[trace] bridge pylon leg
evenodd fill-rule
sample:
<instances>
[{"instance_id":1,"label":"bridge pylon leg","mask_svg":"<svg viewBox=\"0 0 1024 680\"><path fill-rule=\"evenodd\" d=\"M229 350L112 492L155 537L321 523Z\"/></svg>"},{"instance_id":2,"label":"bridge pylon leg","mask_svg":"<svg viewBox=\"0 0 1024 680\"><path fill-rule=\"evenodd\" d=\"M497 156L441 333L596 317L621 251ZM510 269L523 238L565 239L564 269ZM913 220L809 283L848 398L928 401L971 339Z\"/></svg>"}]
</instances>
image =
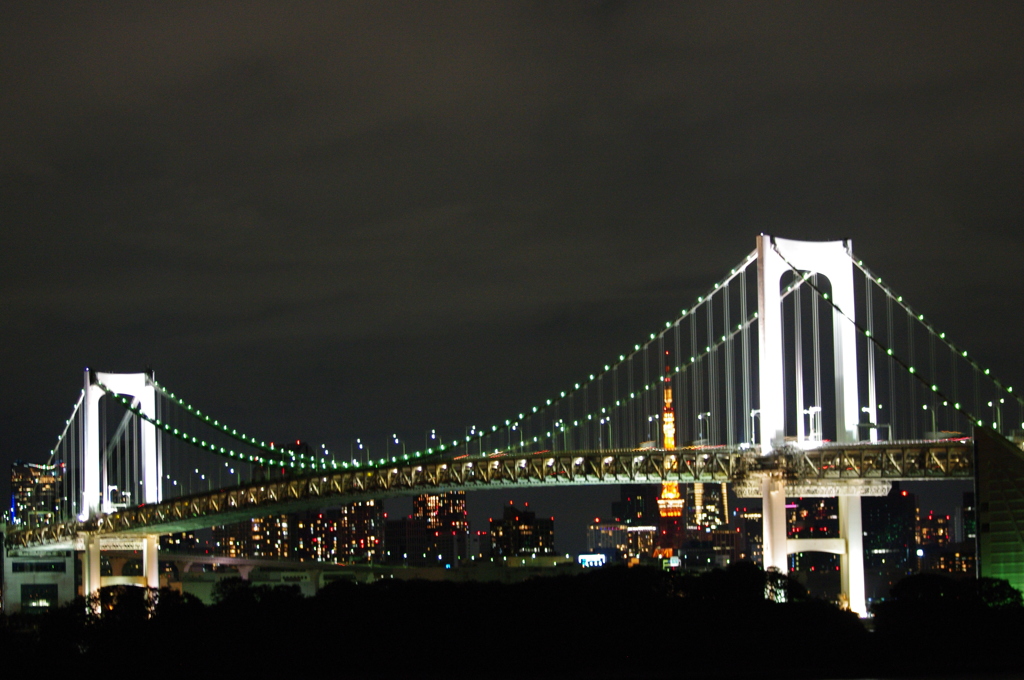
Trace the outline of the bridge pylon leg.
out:
<instances>
[{"instance_id":1,"label":"bridge pylon leg","mask_svg":"<svg viewBox=\"0 0 1024 680\"><path fill-rule=\"evenodd\" d=\"M784 574L788 572L786 515L785 500L785 481L779 472L765 475L762 479L763 564L765 569L774 568Z\"/></svg>"},{"instance_id":2,"label":"bridge pylon leg","mask_svg":"<svg viewBox=\"0 0 1024 680\"><path fill-rule=\"evenodd\" d=\"M146 585L150 588L160 588L159 575L159 563L158 559L159 549L159 536L155 535L146 535L143 547L143 571L146 578Z\"/></svg>"},{"instance_id":3,"label":"bridge pylon leg","mask_svg":"<svg viewBox=\"0 0 1024 680\"><path fill-rule=\"evenodd\" d=\"M838 496L839 535L845 539L846 549L840 559L841 588L849 599L850 609L863 618L867 615L865 588L865 576L863 554L863 532L860 496L842 496Z\"/></svg>"},{"instance_id":4,"label":"bridge pylon leg","mask_svg":"<svg viewBox=\"0 0 1024 680\"><path fill-rule=\"evenodd\" d=\"M99 535L94 534L85 535L83 559L83 597L88 598L98 595L101 585L101 577L100 560L101 552Z\"/></svg>"}]
</instances>

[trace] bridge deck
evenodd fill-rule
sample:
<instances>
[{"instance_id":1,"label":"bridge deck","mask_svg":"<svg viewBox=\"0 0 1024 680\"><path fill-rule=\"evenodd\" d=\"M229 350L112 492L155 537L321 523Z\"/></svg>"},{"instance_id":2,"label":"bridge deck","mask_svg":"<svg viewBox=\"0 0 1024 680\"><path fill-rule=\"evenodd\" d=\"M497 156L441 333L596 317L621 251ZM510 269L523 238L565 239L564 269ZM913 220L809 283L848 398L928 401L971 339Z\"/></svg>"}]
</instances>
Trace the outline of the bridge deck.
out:
<instances>
[{"instance_id":1,"label":"bridge deck","mask_svg":"<svg viewBox=\"0 0 1024 680\"><path fill-rule=\"evenodd\" d=\"M880 494L895 480L938 480L971 478L974 472L971 440L941 440L827 445L810 450L790 449L763 457L754 452L704 446L671 450L647 449L513 453L449 460L420 461L378 468L315 473L227 488L123 510L85 522L67 522L9 533L6 544L12 548L54 548L71 544L78 534L96 532L102 535L162 534L206 528L260 516L342 504L362 499L426 493L443 490L473 490L482 488L678 482L730 482L741 496L760 495L760 479L766 474L782 474L795 495Z\"/></svg>"}]
</instances>

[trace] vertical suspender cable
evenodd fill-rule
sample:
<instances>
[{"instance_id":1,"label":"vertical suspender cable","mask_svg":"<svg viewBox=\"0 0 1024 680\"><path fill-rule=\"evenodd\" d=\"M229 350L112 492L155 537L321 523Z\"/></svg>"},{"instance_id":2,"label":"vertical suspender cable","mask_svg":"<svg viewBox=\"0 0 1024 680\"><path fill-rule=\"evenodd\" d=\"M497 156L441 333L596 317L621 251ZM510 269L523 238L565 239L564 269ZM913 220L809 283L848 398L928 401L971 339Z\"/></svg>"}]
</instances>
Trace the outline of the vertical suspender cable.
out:
<instances>
[{"instance_id":1,"label":"vertical suspender cable","mask_svg":"<svg viewBox=\"0 0 1024 680\"><path fill-rule=\"evenodd\" d=\"M613 367L612 380L613 378L613 391L612 398L609 402L609 416L612 420L613 427L609 439L609 448L617 448L615 438L616 435L621 436L621 428L619 422L619 415L617 405L619 398L618 375L620 364Z\"/></svg>"},{"instance_id":2,"label":"vertical suspender cable","mask_svg":"<svg viewBox=\"0 0 1024 680\"><path fill-rule=\"evenodd\" d=\"M950 361L950 368L952 384L952 395L954 403L958 403L960 399L958 390L959 376L959 363L955 352L949 351ZM959 412L956 410L954 423L951 425L952 429L956 429L960 427L960 422L962 418Z\"/></svg>"},{"instance_id":3,"label":"vertical suspender cable","mask_svg":"<svg viewBox=\"0 0 1024 680\"><path fill-rule=\"evenodd\" d=\"M731 447L735 445L735 436L736 432L735 421L735 412L733 376L734 376L733 364L735 360L732 341L730 318L730 282L726 282L723 292L723 326L725 341L725 373L724 378L726 397L726 444Z\"/></svg>"},{"instance_id":4,"label":"vertical suspender cable","mask_svg":"<svg viewBox=\"0 0 1024 680\"><path fill-rule=\"evenodd\" d=\"M928 332L929 346L929 363L929 375L933 376L932 379L935 384L940 380L937 373L935 337L933 333ZM936 411L937 402L933 392L929 399L929 409L933 411L932 416L935 420L936 425L934 429L937 430L940 426L938 423L938 417Z\"/></svg>"},{"instance_id":5,"label":"vertical suspender cable","mask_svg":"<svg viewBox=\"0 0 1024 680\"><path fill-rule=\"evenodd\" d=\"M643 381L644 385L643 394L643 410L640 421L642 427L645 420L647 424L647 431L644 437L645 441L656 440L653 431L652 423L653 410L651 407L652 396L650 388L650 365L649 355L651 343L649 342L644 344L643 349Z\"/></svg>"},{"instance_id":6,"label":"vertical suspender cable","mask_svg":"<svg viewBox=\"0 0 1024 680\"><path fill-rule=\"evenodd\" d=\"M814 374L814 406L818 409L822 409L821 372L821 351L820 318L820 307L822 302L816 295L811 295L813 331L812 343ZM822 438L821 425L821 411L817 410L818 428L814 427L815 415L811 415L811 427L815 429L815 433L818 438ZM820 290L819 274L813 274L813 282L816 289Z\"/></svg>"},{"instance_id":7,"label":"vertical suspender cable","mask_svg":"<svg viewBox=\"0 0 1024 680\"><path fill-rule=\"evenodd\" d=\"M709 381L708 388L709 405L707 410L710 414L707 427L708 443L713 445L717 440L714 429L718 422L717 350L715 349L713 304L715 296L711 295L707 301L707 344Z\"/></svg>"},{"instance_id":8,"label":"vertical suspender cable","mask_svg":"<svg viewBox=\"0 0 1024 680\"><path fill-rule=\"evenodd\" d=\"M981 412L980 378L980 371L976 364L972 366L973 375L974 409L973 414L974 412L976 419Z\"/></svg>"},{"instance_id":9,"label":"vertical suspender cable","mask_svg":"<svg viewBox=\"0 0 1024 680\"><path fill-rule=\"evenodd\" d=\"M663 384L658 383L657 388L652 390L653 394L654 413L658 414L659 419L654 429L654 440L659 448L665 446L662 437L664 423L660 420L663 416L663 394L664 396ZM667 358L665 352L665 337L663 333L658 334L658 362L656 369L660 366L667 365ZM665 375L656 370L655 375Z\"/></svg>"},{"instance_id":10,"label":"vertical suspender cable","mask_svg":"<svg viewBox=\"0 0 1024 680\"><path fill-rule=\"evenodd\" d=\"M875 365L875 346L870 338L865 338L867 371L868 403L869 413L876 414L877 403ZM865 276L865 289L866 329L872 338L875 334L874 327L873 296L873 283L870 277ZM870 430L869 434L873 434L871 440L877 440L878 429ZM877 414L872 418L872 422L877 423Z\"/></svg>"},{"instance_id":11,"label":"vertical suspender cable","mask_svg":"<svg viewBox=\"0 0 1024 680\"><path fill-rule=\"evenodd\" d=\"M637 441L634 430L636 418L635 412L636 410L634 397L635 393L633 377L633 361L635 352L627 357L628 364L627 369L628 407L628 437L627 446L632 447L636 445Z\"/></svg>"},{"instance_id":12,"label":"vertical suspender cable","mask_svg":"<svg viewBox=\"0 0 1024 680\"><path fill-rule=\"evenodd\" d=\"M133 420L137 425L131 429L135 432L136 442L135 466L134 485L132 497L133 502L139 502L135 500L144 498L142 491L144 482L142 472L142 453L143 429L147 423L139 416L133 414Z\"/></svg>"},{"instance_id":13,"label":"vertical suspender cable","mask_svg":"<svg viewBox=\"0 0 1024 680\"><path fill-rule=\"evenodd\" d=\"M74 448L75 461L74 464L76 475L74 490L74 504L73 513L76 517L84 511L82 504L84 491L84 472L85 424L86 419L84 416L86 409L82 409L82 417L79 418L76 430L76 444Z\"/></svg>"},{"instance_id":14,"label":"vertical suspender cable","mask_svg":"<svg viewBox=\"0 0 1024 680\"><path fill-rule=\"evenodd\" d=\"M889 401L888 405L889 413L889 429L890 439L897 439L897 429L900 424L897 417L897 411L895 397L895 362L891 355L887 362L889 390ZM892 295L886 295L886 307L887 317L886 322L887 332L887 336L886 340L888 348L892 349L894 340L893 331L893 322L892 299Z\"/></svg>"},{"instance_id":15,"label":"vertical suspender cable","mask_svg":"<svg viewBox=\"0 0 1024 680\"><path fill-rule=\"evenodd\" d=\"M690 357L691 361L689 365L694 374L691 377L691 389L693 397L693 414L698 414L704 412L703 403L703 391L702 368L696 364L695 359L699 354L697 342L696 319L697 314L695 310L691 315L690 320ZM693 440L699 440L702 436L701 424L698 419L694 424L696 428L696 435Z\"/></svg>"},{"instance_id":16,"label":"vertical suspender cable","mask_svg":"<svg viewBox=\"0 0 1024 680\"><path fill-rule=\"evenodd\" d=\"M583 383L583 418L590 418L590 381ZM583 429L583 440L582 444L584 449L591 449L590 440L590 432L591 426L588 421L582 419Z\"/></svg>"},{"instance_id":17,"label":"vertical suspender cable","mask_svg":"<svg viewBox=\"0 0 1024 680\"><path fill-rule=\"evenodd\" d=\"M782 392L781 399L782 403L783 427L785 429L788 422L787 416L789 403L788 396L788 384L784 374L782 384ZM784 314L782 314L786 303L785 298L780 301L780 314L782 318L779 323L781 346L784 352L787 345L786 337L787 333L786 325L784 322ZM797 418L798 425L802 417L798 412ZM764 441L761 446L765 446Z\"/></svg>"},{"instance_id":18,"label":"vertical suspender cable","mask_svg":"<svg viewBox=\"0 0 1024 680\"><path fill-rule=\"evenodd\" d=\"M681 330L680 325L677 321L673 324L674 344L674 353L672 358L674 363L674 398L680 402L677 411L680 416L675 422L678 429L677 442L692 439L688 434L689 430L689 423L687 418L681 417L689 411L686 404L686 395L683 388L683 368L686 364L681 349Z\"/></svg>"},{"instance_id":19,"label":"vertical suspender cable","mask_svg":"<svg viewBox=\"0 0 1024 680\"><path fill-rule=\"evenodd\" d=\"M566 450L574 450L579 448L576 415L577 411L574 396L575 392L574 390L567 393L565 410L566 410L565 422L566 426L564 440Z\"/></svg>"},{"instance_id":20,"label":"vertical suspender cable","mask_svg":"<svg viewBox=\"0 0 1024 680\"><path fill-rule=\"evenodd\" d=\"M908 436L912 437L916 436L919 431L917 427L914 427L914 423L918 420L916 411L913 406L914 404L913 394L917 385L917 382L912 374L907 373L906 377L908 392L906 396L903 400L906 405L909 429ZM916 367L914 328L914 317L907 311L905 315L907 323L907 336L909 344L909 352L908 350L909 364L912 367Z\"/></svg>"},{"instance_id":21,"label":"vertical suspender cable","mask_svg":"<svg viewBox=\"0 0 1024 680\"><path fill-rule=\"evenodd\" d=\"M106 412L106 404L107 400L101 396L98 409L99 411L100 425L99 429L100 435L100 448L101 454L100 458L101 468L101 499L106 498L109 481L110 455L108 435L106 428L107 415Z\"/></svg>"},{"instance_id":22,"label":"vertical suspender cable","mask_svg":"<svg viewBox=\"0 0 1024 680\"><path fill-rule=\"evenodd\" d=\"M164 487L163 450L164 437L160 428L155 427L156 458L157 468L158 489L160 489L160 498L165 498ZM154 413L158 422L162 422L162 396L159 391L155 391L154 408Z\"/></svg>"},{"instance_id":23,"label":"vertical suspender cable","mask_svg":"<svg viewBox=\"0 0 1024 680\"><path fill-rule=\"evenodd\" d=\"M794 395L796 415L796 432L798 441L803 441L806 437L804 415L804 403L805 387L803 375L803 340L802 317L802 303L801 296L803 283L802 278L797 280L792 294L794 313L793 319L794 341L795 390Z\"/></svg>"},{"instance_id":24,"label":"vertical suspender cable","mask_svg":"<svg viewBox=\"0 0 1024 680\"><path fill-rule=\"evenodd\" d=\"M750 369L749 350L749 330L752 324L747 324L747 299L746 266L740 272L740 320L744 325L741 330L741 371L743 406L742 418L744 425L744 441L753 443L755 439L753 424L751 397L751 383L753 376Z\"/></svg>"}]
</instances>

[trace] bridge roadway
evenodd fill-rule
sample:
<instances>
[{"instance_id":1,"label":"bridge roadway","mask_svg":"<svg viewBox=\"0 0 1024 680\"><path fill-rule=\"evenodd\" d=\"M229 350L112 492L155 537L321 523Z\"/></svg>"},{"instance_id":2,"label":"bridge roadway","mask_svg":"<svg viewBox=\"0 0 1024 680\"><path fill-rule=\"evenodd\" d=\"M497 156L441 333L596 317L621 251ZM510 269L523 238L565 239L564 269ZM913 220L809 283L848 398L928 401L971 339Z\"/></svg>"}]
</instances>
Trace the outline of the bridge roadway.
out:
<instances>
[{"instance_id":1,"label":"bridge roadway","mask_svg":"<svg viewBox=\"0 0 1024 680\"><path fill-rule=\"evenodd\" d=\"M193 530L269 515L344 504L357 500L453 490L663 482L729 482L740 497L761 497L761 481L767 474L785 479L787 496L885 495L892 481L968 479L974 475L972 439L949 440L830 444L807 450L791 447L761 457L755 451L712 447L690 447L671 450L653 449L601 450L518 453L507 452L478 457L424 460L379 467L314 473L246 484L122 510L83 522L73 521L11 532L6 539L9 549L32 550L79 549L85 535L97 535L106 540Z\"/></svg>"}]
</instances>

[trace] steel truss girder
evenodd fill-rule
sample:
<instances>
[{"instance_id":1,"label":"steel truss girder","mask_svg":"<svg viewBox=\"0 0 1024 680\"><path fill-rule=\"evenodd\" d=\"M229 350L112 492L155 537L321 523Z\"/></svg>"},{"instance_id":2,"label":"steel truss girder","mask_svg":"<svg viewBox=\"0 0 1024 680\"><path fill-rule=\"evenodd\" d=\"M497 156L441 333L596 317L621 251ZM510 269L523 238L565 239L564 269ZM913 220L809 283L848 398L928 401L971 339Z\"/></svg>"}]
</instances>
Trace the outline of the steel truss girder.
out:
<instances>
[{"instance_id":1,"label":"steel truss girder","mask_svg":"<svg viewBox=\"0 0 1024 680\"><path fill-rule=\"evenodd\" d=\"M786 449L762 457L753 452L717 448L572 451L498 455L450 460L408 463L368 470L348 470L265 481L122 510L82 522L69 522L8 533L7 547L40 547L71 541L80 533L121 534L168 533L218 525L242 519L373 498L451 490L470 490L501 486L513 487L676 482L728 482L748 486L768 471L781 471L788 487L807 495L829 495L833 492L870 495L882 492L892 480L928 480L970 478L973 474L973 449L971 442L901 442L828 446L812 450ZM860 485L847 483L863 480Z\"/></svg>"}]
</instances>

